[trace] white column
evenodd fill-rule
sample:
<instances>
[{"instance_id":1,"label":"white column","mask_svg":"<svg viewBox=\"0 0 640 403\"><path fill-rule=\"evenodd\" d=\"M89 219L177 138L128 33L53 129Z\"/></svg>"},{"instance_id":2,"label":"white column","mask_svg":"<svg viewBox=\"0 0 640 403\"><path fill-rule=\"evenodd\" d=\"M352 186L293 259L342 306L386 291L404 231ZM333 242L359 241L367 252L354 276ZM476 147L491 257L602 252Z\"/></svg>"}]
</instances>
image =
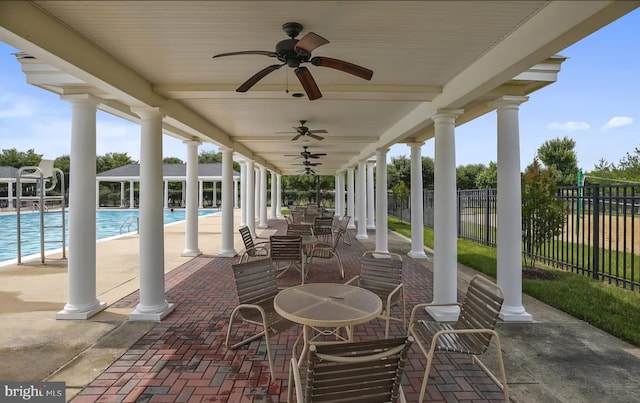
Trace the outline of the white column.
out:
<instances>
[{"instance_id":1,"label":"white column","mask_svg":"<svg viewBox=\"0 0 640 403\"><path fill-rule=\"evenodd\" d=\"M69 224L68 287L67 303L62 310L56 313L56 319L87 319L106 308L106 303L98 301L96 293L96 201L89 198L95 197L96 169L96 106L100 100L90 95L70 95L62 98L72 104L72 110L70 163Z\"/></svg>"},{"instance_id":2,"label":"white column","mask_svg":"<svg viewBox=\"0 0 640 403\"><path fill-rule=\"evenodd\" d=\"M96 182L95 193L95 208L98 209L100 208L99 202L99 198L100 180L98 179L96 179L95 184Z\"/></svg>"},{"instance_id":3,"label":"white column","mask_svg":"<svg viewBox=\"0 0 640 403\"><path fill-rule=\"evenodd\" d=\"M259 225L258 227L263 229L268 227L267 216L267 180L266 169L263 165L260 168L260 204Z\"/></svg>"},{"instance_id":4,"label":"white column","mask_svg":"<svg viewBox=\"0 0 640 403\"><path fill-rule=\"evenodd\" d=\"M238 183L237 179L233 178L233 191L234 209L235 209L239 208L238 199Z\"/></svg>"},{"instance_id":5,"label":"white column","mask_svg":"<svg viewBox=\"0 0 640 403\"><path fill-rule=\"evenodd\" d=\"M354 225L355 220L354 213L354 167L349 167L347 171L347 213L350 217L350 220L348 224L347 228L351 229L355 229L355 223Z\"/></svg>"},{"instance_id":6,"label":"white column","mask_svg":"<svg viewBox=\"0 0 640 403\"><path fill-rule=\"evenodd\" d=\"M217 182L215 181L213 181L212 188L213 188L212 201L212 207L218 207L217 192Z\"/></svg>"},{"instance_id":7,"label":"white column","mask_svg":"<svg viewBox=\"0 0 640 403\"><path fill-rule=\"evenodd\" d=\"M261 184L260 177L260 172L259 168L254 166L254 183L253 181L254 187L254 213L253 220L259 222L260 206L260 182Z\"/></svg>"},{"instance_id":8,"label":"white column","mask_svg":"<svg viewBox=\"0 0 640 403\"><path fill-rule=\"evenodd\" d=\"M198 208L201 209L204 207L203 187L203 182L202 180L198 180Z\"/></svg>"},{"instance_id":9,"label":"white column","mask_svg":"<svg viewBox=\"0 0 640 403\"><path fill-rule=\"evenodd\" d=\"M281 218L282 216L282 204L281 177L280 173L275 175L276 181L276 214L277 218Z\"/></svg>"},{"instance_id":10,"label":"white column","mask_svg":"<svg viewBox=\"0 0 640 403\"><path fill-rule=\"evenodd\" d=\"M424 237L423 204L423 192L422 163L421 148L424 143L420 142L413 142L408 144L411 150L411 207L411 250L407 255L415 259L426 259L427 257L424 251Z\"/></svg>"},{"instance_id":11,"label":"white column","mask_svg":"<svg viewBox=\"0 0 640 403\"><path fill-rule=\"evenodd\" d=\"M247 205L246 214L246 221L245 223L249 229L251 234L254 238L256 237L255 228L255 189L254 180L255 176L254 161L252 160L247 160L246 163L247 167L246 172L247 176L246 185L246 207Z\"/></svg>"},{"instance_id":12,"label":"white column","mask_svg":"<svg viewBox=\"0 0 640 403\"><path fill-rule=\"evenodd\" d=\"M189 257L198 256L202 254L198 246L198 204L199 200L198 171L198 147L201 142L188 140L183 142L187 147L186 182L186 200L185 223L185 248L181 255ZM201 192L200 194L200 202L201 200Z\"/></svg>"},{"instance_id":13,"label":"white column","mask_svg":"<svg viewBox=\"0 0 640 403\"><path fill-rule=\"evenodd\" d=\"M13 182L8 182L8 208L12 208L14 206L13 199L14 201L13 190Z\"/></svg>"},{"instance_id":14,"label":"white column","mask_svg":"<svg viewBox=\"0 0 640 403\"><path fill-rule=\"evenodd\" d=\"M367 185L366 183L367 191L367 228L375 230L375 208L374 187L375 189L374 180L374 163L369 161L366 165L367 171Z\"/></svg>"},{"instance_id":15,"label":"white column","mask_svg":"<svg viewBox=\"0 0 640 403\"><path fill-rule=\"evenodd\" d=\"M169 182L166 180L163 181L164 197L164 207L166 210L169 206L168 207L169 199Z\"/></svg>"},{"instance_id":16,"label":"white column","mask_svg":"<svg viewBox=\"0 0 640 403\"><path fill-rule=\"evenodd\" d=\"M434 198L434 246L433 303L457 303L457 264L456 183L455 137L455 118L461 111L444 110L433 116L435 132L435 175ZM448 321L457 320L459 313L459 307L436 307L429 309L429 313L438 321Z\"/></svg>"},{"instance_id":17,"label":"white column","mask_svg":"<svg viewBox=\"0 0 640 403\"><path fill-rule=\"evenodd\" d=\"M376 149L376 210L377 214L376 221L376 251L387 253L388 251L388 211L387 188L387 149Z\"/></svg>"},{"instance_id":18,"label":"white column","mask_svg":"<svg viewBox=\"0 0 640 403\"><path fill-rule=\"evenodd\" d=\"M121 195L120 204L120 208L123 208L125 205L125 183L126 182L122 181L120 183L120 197Z\"/></svg>"},{"instance_id":19,"label":"white column","mask_svg":"<svg viewBox=\"0 0 640 403\"><path fill-rule=\"evenodd\" d=\"M500 316L505 321L532 321L532 315L527 313L522 303L522 227L520 161L519 130L519 105L526 101L529 97L504 96L496 101L494 105L497 109L497 209L498 214L497 227L497 283L503 288L505 296Z\"/></svg>"},{"instance_id":20,"label":"white column","mask_svg":"<svg viewBox=\"0 0 640 403\"><path fill-rule=\"evenodd\" d=\"M247 175L247 164L244 160L239 162L241 167L240 178L240 206L241 210L240 219L240 225L241 227L246 225L247 207L247 195L246 191Z\"/></svg>"},{"instance_id":21,"label":"white column","mask_svg":"<svg viewBox=\"0 0 640 403\"><path fill-rule=\"evenodd\" d=\"M158 195L162 193L163 176L162 171L162 113L156 108L142 108L134 110L141 118L140 184L139 195L139 218L140 300L134 311L129 316L129 320L159 321L173 311L174 305L167 302L165 298L164 249L163 214L162 202Z\"/></svg>"},{"instance_id":22,"label":"white column","mask_svg":"<svg viewBox=\"0 0 640 403\"><path fill-rule=\"evenodd\" d=\"M186 205L186 181L182 181L181 184L181 202L180 207L184 208Z\"/></svg>"},{"instance_id":23,"label":"white column","mask_svg":"<svg viewBox=\"0 0 640 403\"><path fill-rule=\"evenodd\" d=\"M358 164L357 180L356 201L357 226L357 232L356 239L368 239L366 224L366 161L359 161Z\"/></svg>"},{"instance_id":24,"label":"white column","mask_svg":"<svg viewBox=\"0 0 640 403\"><path fill-rule=\"evenodd\" d=\"M278 210L277 208L278 204L277 201L278 195L277 186L277 182L274 171L270 171L271 183L271 219L277 219Z\"/></svg>"},{"instance_id":25,"label":"white column","mask_svg":"<svg viewBox=\"0 0 640 403\"><path fill-rule=\"evenodd\" d=\"M129 207L130 209L134 209L135 207L135 183L132 179L129 183L130 184L129 195Z\"/></svg>"},{"instance_id":26,"label":"white column","mask_svg":"<svg viewBox=\"0 0 640 403\"><path fill-rule=\"evenodd\" d=\"M335 207L333 214L336 217L342 217L341 207L341 202L340 198L341 196L340 187L341 183L340 178L342 175L340 172L339 174L335 174L334 177L333 182L334 180L335 188L333 194L333 203Z\"/></svg>"},{"instance_id":27,"label":"white column","mask_svg":"<svg viewBox=\"0 0 640 403\"><path fill-rule=\"evenodd\" d=\"M237 253L234 248L234 222L233 199L233 192L231 188L233 185L233 150L225 147L219 147L222 154L222 172L221 195L221 213L222 217L221 228L221 249L218 253L218 256L225 257L235 257Z\"/></svg>"}]
</instances>

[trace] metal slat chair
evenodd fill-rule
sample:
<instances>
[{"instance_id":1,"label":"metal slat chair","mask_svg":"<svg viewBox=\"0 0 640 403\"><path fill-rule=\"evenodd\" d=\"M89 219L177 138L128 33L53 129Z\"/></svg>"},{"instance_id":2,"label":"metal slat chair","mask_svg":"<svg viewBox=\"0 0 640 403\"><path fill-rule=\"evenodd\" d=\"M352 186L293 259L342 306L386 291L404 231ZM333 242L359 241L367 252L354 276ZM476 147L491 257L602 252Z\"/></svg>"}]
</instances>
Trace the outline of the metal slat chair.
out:
<instances>
[{"instance_id":1,"label":"metal slat chair","mask_svg":"<svg viewBox=\"0 0 640 403\"><path fill-rule=\"evenodd\" d=\"M338 267L342 280L344 277L344 268L340 257L336 249L342 236L345 231L340 229L338 232L333 234L334 235L329 234L327 239L326 236L324 239L330 241L327 243L320 241L315 244L309 254L310 258L309 261L309 265L311 265L314 258L330 259L335 257L338 263ZM331 231L330 227L329 231Z\"/></svg>"},{"instance_id":2,"label":"metal slat chair","mask_svg":"<svg viewBox=\"0 0 640 403\"><path fill-rule=\"evenodd\" d=\"M274 235L270 237L270 258L272 267L281 272L276 277L281 277L285 272L291 268L295 268L301 272L302 280L301 284L304 283L304 264L302 244L302 237L298 235ZM288 264L284 268L280 268L280 263L284 263Z\"/></svg>"},{"instance_id":3,"label":"metal slat chair","mask_svg":"<svg viewBox=\"0 0 640 403\"><path fill-rule=\"evenodd\" d=\"M239 303L234 309L230 315L225 344L230 349L235 349L264 336L266 344L271 380L275 380L273 361L273 354L271 350L270 338L297 325L281 317L274 309L273 300L279 291L276 282L276 278L269 259L261 259L232 265ZM262 327L262 331L249 336L230 346L229 343L236 318Z\"/></svg>"},{"instance_id":4,"label":"metal slat chair","mask_svg":"<svg viewBox=\"0 0 640 403\"><path fill-rule=\"evenodd\" d=\"M245 260L245 256L247 261L251 258L257 257L264 258L269 256L269 241L261 241L255 242L247 225L239 228L240 233L245 247L245 249L240 256L239 262L241 263Z\"/></svg>"},{"instance_id":5,"label":"metal slat chair","mask_svg":"<svg viewBox=\"0 0 640 403\"><path fill-rule=\"evenodd\" d=\"M294 389L297 403L310 403L316 401L355 402L398 402L406 402L401 383L408 352L413 341L412 337L402 337L400 338L321 345L314 345L310 347L306 377L304 382L296 358L291 359L289 377L288 402L292 402Z\"/></svg>"},{"instance_id":6,"label":"metal slat chair","mask_svg":"<svg viewBox=\"0 0 640 403\"><path fill-rule=\"evenodd\" d=\"M478 364L481 368L503 391L505 403L509 401L508 389L506 376L499 337L495 329L504 298L503 290L495 283L479 275L475 275L471 280L463 304L441 304L427 303L414 306L410 319L409 334L414 337L418 345L427 358L427 362L422 384L419 402L423 401L434 354L438 351L470 355L474 363ZM423 320L417 320L416 315L427 307L450 306L460 306L460 313L458 321L451 323L447 323ZM500 381L478 357L486 352L493 337L497 353L497 360L501 375Z\"/></svg>"},{"instance_id":7,"label":"metal slat chair","mask_svg":"<svg viewBox=\"0 0 640 403\"><path fill-rule=\"evenodd\" d=\"M366 289L378 295L383 301L383 311L379 318L385 319L385 338L389 336L390 320L402 321L404 329L406 326L406 302L403 283L402 285L402 273L403 261L400 255L393 253L386 253L370 251L365 251L361 259L361 269L360 274L347 281L346 285L355 282L358 286ZM394 304L402 302L402 318L396 318L391 316L391 310Z\"/></svg>"}]
</instances>

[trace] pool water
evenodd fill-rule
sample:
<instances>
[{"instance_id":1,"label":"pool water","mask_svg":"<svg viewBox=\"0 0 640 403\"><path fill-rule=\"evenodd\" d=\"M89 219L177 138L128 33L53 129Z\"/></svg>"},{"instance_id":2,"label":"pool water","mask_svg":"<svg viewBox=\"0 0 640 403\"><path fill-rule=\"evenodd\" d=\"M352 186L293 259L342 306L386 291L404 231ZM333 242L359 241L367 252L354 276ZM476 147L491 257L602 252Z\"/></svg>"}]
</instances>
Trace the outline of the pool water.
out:
<instances>
[{"instance_id":1,"label":"pool water","mask_svg":"<svg viewBox=\"0 0 640 403\"><path fill-rule=\"evenodd\" d=\"M136 232L138 220L129 218L138 216L139 210L96 210L96 241L111 237L121 235L121 226L123 233ZM23 258L30 255L40 254L40 213L27 213L21 212L21 246ZM17 214L0 215L0 263L17 258ZM61 229L62 212L58 211L44 213L45 239L45 250L50 251L62 248ZM164 225L185 220L185 210L166 210L164 212ZM68 211L65 211L65 233L68 247ZM198 210L199 216L212 214L220 210ZM132 224L122 225L128 218Z\"/></svg>"}]
</instances>

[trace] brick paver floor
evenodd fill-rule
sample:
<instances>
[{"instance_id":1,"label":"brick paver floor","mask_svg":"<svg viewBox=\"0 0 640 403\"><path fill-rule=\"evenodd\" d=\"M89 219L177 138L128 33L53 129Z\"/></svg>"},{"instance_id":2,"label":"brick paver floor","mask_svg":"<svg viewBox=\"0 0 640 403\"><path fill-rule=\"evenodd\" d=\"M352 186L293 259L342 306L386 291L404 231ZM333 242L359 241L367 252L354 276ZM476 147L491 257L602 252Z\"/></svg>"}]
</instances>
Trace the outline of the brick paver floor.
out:
<instances>
[{"instance_id":1,"label":"brick paver floor","mask_svg":"<svg viewBox=\"0 0 640 403\"><path fill-rule=\"evenodd\" d=\"M166 277L166 296L168 301L175 303L176 308L169 316L159 323L74 398L72 402L286 402L288 370L293 344L301 328L293 328L272 340L277 380L270 382L264 338L234 350L228 350L224 345L229 315L237 303L231 267L239 259L200 256L168 273ZM435 359L425 400L435 402L479 402L502 401L502 392L468 357L440 354ZM309 282L344 282L359 272L359 258L364 250L363 245L354 239L351 246L341 243L338 249L345 268L345 280L341 279L334 260L316 259L309 271ZM412 306L418 302L430 301L432 294L432 272L404 255L403 281L406 291L408 316ZM417 401L426 359L415 345L410 354L403 382L403 389L409 402ZM367 324L355 326L354 339L384 337L384 321L376 319ZM134 307L138 302L138 293L134 292L116 303L114 307ZM291 270L278 281L286 285L299 284L299 274ZM391 336L404 335L401 323L391 323ZM270 233L275 229L283 232L284 221L269 221ZM255 329L250 325L246 325L247 332ZM394 314L397 318L401 312L396 308Z\"/></svg>"}]
</instances>

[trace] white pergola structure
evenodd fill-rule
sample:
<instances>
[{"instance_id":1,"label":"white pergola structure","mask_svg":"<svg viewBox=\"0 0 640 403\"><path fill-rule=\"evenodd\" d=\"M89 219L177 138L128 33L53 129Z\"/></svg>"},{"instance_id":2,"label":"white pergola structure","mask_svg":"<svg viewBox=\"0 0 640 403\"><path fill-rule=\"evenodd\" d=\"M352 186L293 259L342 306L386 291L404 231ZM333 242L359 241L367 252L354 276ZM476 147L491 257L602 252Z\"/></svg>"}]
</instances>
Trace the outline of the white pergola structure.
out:
<instances>
[{"instance_id":1,"label":"white pergola structure","mask_svg":"<svg viewBox=\"0 0 640 403\"><path fill-rule=\"evenodd\" d=\"M209 141L222 149L222 256L233 256L232 158L242 159L242 221L252 229L264 226L265 175L269 172L277 177L297 172L292 158L306 146L311 153L327 153L315 171L322 175L336 175L337 214L349 214L360 237L367 236L369 200L375 198L375 242L377 251L387 251L387 199L386 156L390 145L406 143L412 160L412 257L424 258L419 212L422 204L418 163L422 143L435 140L434 302L456 302L455 159L455 128L487 113L496 111L498 164L498 282L506 292L501 317L508 321L528 321L532 319L522 303L519 121L519 108L535 91L555 81L564 58L555 54L639 6L639 1L346 1L336 2L272 1L136 1L122 2L58 1L0 2L0 39L25 53L17 55L29 83L56 93L72 105L71 156L70 231L87 234L93 224L84 206L94 206L95 156L95 118L97 109L140 123L141 170L140 175L140 302L130 318L161 320L173 307L164 297L163 250L161 204L154 201L162 191L162 132L182 139L189 144ZM299 38L312 31L331 42L311 51L313 55L345 60L375 71L370 82L332 68L306 64L323 96L311 102L287 65L257 81L247 93L233 91L259 71L278 61L260 54L211 59L214 54L252 50L273 51L277 42L287 38L280 26L292 20L305 26ZM69 300L57 318L88 318L103 307L95 295L95 254L91 250L69 257ZM321 128L328 132L321 141L306 136L292 142L292 134L281 134L304 119L310 129ZM439 321L456 318L457 310L438 310L431 312ZM364 171L372 167L370 160L375 159L375 190ZM70 234L70 251L82 241Z\"/></svg>"}]
</instances>

